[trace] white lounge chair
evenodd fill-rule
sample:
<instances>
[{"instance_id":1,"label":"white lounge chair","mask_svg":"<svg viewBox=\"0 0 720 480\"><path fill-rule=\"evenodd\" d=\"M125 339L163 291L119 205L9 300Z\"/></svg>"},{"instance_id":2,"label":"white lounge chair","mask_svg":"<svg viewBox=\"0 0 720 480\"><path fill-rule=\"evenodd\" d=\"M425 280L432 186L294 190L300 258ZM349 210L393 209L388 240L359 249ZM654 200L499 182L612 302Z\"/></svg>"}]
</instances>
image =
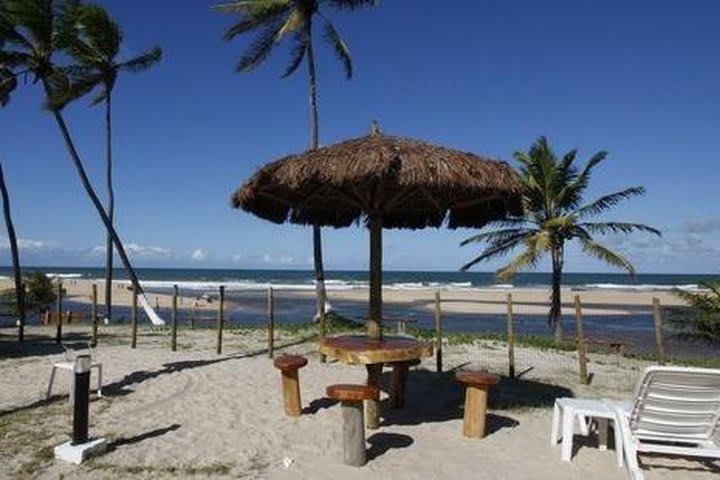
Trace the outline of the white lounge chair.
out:
<instances>
[{"instance_id":1,"label":"white lounge chair","mask_svg":"<svg viewBox=\"0 0 720 480\"><path fill-rule=\"evenodd\" d=\"M636 388L634 401L630 407L619 402L605 400L606 404L614 409L617 415L616 423L621 429L625 457L631 477L636 480L643 480L643 473L639 466L637 457L638 453L650 452L671 455L720 459L720 448L713 440L720 416L720 369L710 369L654 366L646 369Z\"/></svg>"},{"instance_id":2,"label":"white lounge chair","mask_svg":"<svg viewBox=\"0 0 720 480\"><path fill-rule=\"evenodd\" d=\"M76 356L80 352L69 349L63 345L60 345L65 349L63 361L53 363L50 379L46 394L46 399L50 399L56 372L57 369L68 371L73 374ZM97 382L97 393L98 397L102 397L102 363L98 362L94 359L94 349L88 345L88 349L91 359L91 364L90 369L97 369L98 373ZM69 399L72 405L74 398L74 378L71 374L70 383L70 392Z\"/></svg>"}]
</instances>

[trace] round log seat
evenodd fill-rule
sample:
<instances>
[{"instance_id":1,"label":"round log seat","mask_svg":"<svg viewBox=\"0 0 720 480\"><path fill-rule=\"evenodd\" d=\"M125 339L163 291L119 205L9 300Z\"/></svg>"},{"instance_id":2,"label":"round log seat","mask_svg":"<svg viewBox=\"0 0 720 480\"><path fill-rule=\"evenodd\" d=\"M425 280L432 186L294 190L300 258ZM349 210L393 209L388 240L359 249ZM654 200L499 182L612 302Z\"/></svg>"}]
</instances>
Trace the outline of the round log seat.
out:
<instances>
[{"instance_id":1,"label":"round log seat","mask_svg":"<svg viewBox=\"0 0 720 480\"><path fill-rule=\"evenodd\" d=\"M294 417L300 416L301 412L301 401L299 383L299 369L307 365L308 361L305 357L298 355L284 355L274 359L273 365L281 371L284 408L286 415Z\"/></svg>"},{"instance_id":2,"label":"round log seat","mask_svg":"<svg viewBox=\"0 0 720 480\"><path fill-rule=\"evenodd\" d=\"M353 466L363 466L366 462L365 435L365 426L363 406L364 401L378 400L379 392L374 386L355 384L335 384L327 387L326 391L327 397L341 401L343 448L343 458L345 464Z\"/></svg>"},{"instance_id":3,"label":"round log seat","mask_svg":"<svg viewBox=\"0 0 720 480\"><path fill-rule=\"evenodd\" d=\"M479 371L462 370L455 373L456 380L467 385L480 386L490 386L495 385L499 382L499 377L488 373Z\"/></svg>"},{"instance_id":4,"label":"round log seat","mask_svg":"<svg viewBox=\"0 0 720 480\"><path fill-rule=\"evenodd\" d=\"M307 358L299 355L285 355L275 358L273 363L275 367L282 371L289 371L296 370L305 366L308 362Z\"/></svg>"},{"instance_id":5,"label":"round log seat","mask_svg":"<svg viewBox=\"0 0 720 480\"><path fill-rule=\"evenodd\" d=\"M466 385L464 416L463 419L463 432L464 436L472 438L481 438L485 436L487 403L488 389L492 386L497 384L500 379L496 376L485 372L475 371L464 370L456 372L456 380Z\"/></svg>"},{"instance_id":6,"label":"round log seat","mask_svg":"<svg viewBox=\"0 0 720 480\"><path fill-rule=\"evenodd\" d=\"M349 401L359 401L376 399L379 393L377 389L368 385L352 384L335 384L327 387L326 391L327 397L344 402Z\"/></svg>"}]
</instances>

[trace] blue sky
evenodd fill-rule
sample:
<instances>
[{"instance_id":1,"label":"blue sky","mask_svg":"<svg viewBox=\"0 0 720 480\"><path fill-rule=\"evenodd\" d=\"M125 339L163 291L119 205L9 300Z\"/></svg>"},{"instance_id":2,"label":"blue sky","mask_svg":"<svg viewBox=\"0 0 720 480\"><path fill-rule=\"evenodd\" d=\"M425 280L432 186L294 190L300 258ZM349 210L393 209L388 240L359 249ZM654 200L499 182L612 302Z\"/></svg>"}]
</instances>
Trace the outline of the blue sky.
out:
<instances>
[{"instance_id":1,"label":"blue sky","mask_svg":"<svg viewBox=\"0 0 720 480\"><path fill-rule=\"evenodd\" d=\"M720 139L720 1L694 1L492 0L443 2L384 0L378 8L350 13L327 12L353 52L355 78L348 82L329 48L318 46L321 144L367 134L371 120L377 118L386 133L414 137L507 160L545 134L559 153L577 147L583 160L600 149L610 151L609 160L597 171L589 198L632 185L645 185L647 194L618 208L606 218L646 222L665 231L662 240L641 236L606 240L631 257L640 272L717 273L720 267L719 147ZM311 228L268 223L229 208L230 193L265 162L308 147L307 78L303 67L290 79L279 79L289 53L282 47L253 74L234 74L234 65L250 38L224 43L220 37L233 18L210 11L211 1L154 0L146 3L111 0L101 2L125 29L125 53L134 55L158 43L166 57L153 71L120 78L115 95L117 226L138 266L165 266L245 268L311 268ZM101 266L104 234L98 217L84 194L51 118L41 110L40 88L30 85L20 88L9 107L0 112L0 154L13 197L13 210L24 262L36 265ZM385 266L389 269L455 270L476 252L475 248L457 246L472 231L427 230L388 232L385 237ZM102 112L82 101L65 112L97 189L102 191ZM325 260L327 269L366 269L368 234L362 229L325 230ZM607 271L603 265L570 248L566 263L568 271ZM0 234L0 263L9 264L6 238ZM483 264L479 270L494 270L500 262Z\"/></svg>"}]
</instances>

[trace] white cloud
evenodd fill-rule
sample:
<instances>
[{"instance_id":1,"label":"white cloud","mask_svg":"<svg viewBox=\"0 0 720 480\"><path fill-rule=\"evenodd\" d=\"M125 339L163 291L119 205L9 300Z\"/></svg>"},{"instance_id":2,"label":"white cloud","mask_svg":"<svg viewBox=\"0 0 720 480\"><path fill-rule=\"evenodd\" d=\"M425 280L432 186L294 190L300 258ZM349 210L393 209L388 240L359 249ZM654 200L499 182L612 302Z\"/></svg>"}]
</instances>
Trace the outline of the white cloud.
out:
<instances>
[{"instance_id":1,"label":"white cloud","mask_svg":"<svg viewBox=\"0 0 720 480\"><path fill-rule=\"evenodd\" d=\"M285 256L275 257L267 253L263 255L263 262L270 264L281 264L285 265L294 263L295 259L291 256Z\"/></svg>"},{"instance_id":2,"label":"white cloud","mask_svg":"<svg viewBox=\"0 0 720 480\"><path fill-rule=\"evenodd\" d=\"M132 242L130 243L125 243L124 246L126 252L129 256L142 259L167 259L172 257L172 253L171 250L165 248L154 246L147 246ZM91 249L89 253L92 256L100 256L105 254L106 246L102 245L103 246L96 246Z\"/></svg>"},{"instance_id":3,"label":"white cloud","mask_svg":"<svg viewBox=\"0 0 720 480\"><path fill-rule=\"evenodd\" d=\"M710 218L694 219L686 220L683 225L685 231L696 234L701 233L710 233L716 231L720 231L720 218L716 217L714 218Z\"/></svg>"},{"instance_id":4,"label":"white cloud","mask_svg":"<svg viewBox=\"0 0 720 480\"><path fill-rule=\"evenodd\" d=\"M198 248L193 251L191 255L191 259L194 261L202 261L206 259L207 258L207 254L205 250L201 248Z\"/></svg>"},{"instance_id":5,"label":"white cloud","mask_svg":"<svg viewBox=\"0 0 720 480\"><path fill-rule=\"evenodd\" d=\"M17 241L19 249L24 250L30 250L34 251L45 250L53 249L57 247L57 243L48 241L35 240L31 239L18 238ZM0 249L5 250L10 249L10 243L8 237L0 237Z\"/></svg>"}]
</instances>

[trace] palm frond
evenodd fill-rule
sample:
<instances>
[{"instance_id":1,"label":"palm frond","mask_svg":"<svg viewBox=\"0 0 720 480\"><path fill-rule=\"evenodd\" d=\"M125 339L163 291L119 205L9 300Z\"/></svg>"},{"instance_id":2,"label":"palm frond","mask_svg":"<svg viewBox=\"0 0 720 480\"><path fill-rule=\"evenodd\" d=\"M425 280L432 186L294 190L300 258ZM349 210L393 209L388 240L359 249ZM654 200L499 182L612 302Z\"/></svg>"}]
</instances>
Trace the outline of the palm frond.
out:
<instances>
[{"instance_id":1,"label":"palm frond","mask_svg":"<svg viewBox=\"0 0 720 480\"><path fill-rule=\"evenodd\" d=\"M507 229L484 232L470 237L464 240L460 244L460 246L465 246L471 243L487 242L498 243L503 243L509 239L519 235L529 235L538 233L538 229L520 228L516 228L512 229Z\"/></svg>"},{"instance_id":2,"label":"palm frond","mask_svg":"<svg viewBox=\"0 0 720 480\"><path fill-rule=\"evenodd\" d=\"M129 60L123 62L117 65L118 70L134 73L145 71L161 61L162 57L162 50L158 45L148 51Z\"/></svg>"},{"instance_id":3,"label":"palm frond","mask_svg":"<svg viewBox=\"0 0 720 480\"><path fill-rule=\"evenodd\" d=\"M307 30L304 29L295 33L293 52L292 51L291 58L281 78L287 77L296 71L303 59L307 51L309 44L309 38L307 34Z\"/></svg>"},{"instance_id":4,"label":"palm frond","mask_svg":"<svg viewBox=\"0 0 720 480\"><path fill-rule=\"evenodd\" d=\"M591 255L608 264L624 269L631 275L635 276L635 270L632 264L625 257L594 241L581 238L580 241L582 248L584 252Z\"/></svg>"},{"instance_id":5,"label":"palm frond","mask_svg":"<svg viewBox=\"0 0 720 480\"><path fill-rule=\"evenodd\" d=\"M17 86L17 79L15 75L11 70L4 68L0 68L0 107L4 107L9 103L11 95Z\"/></svg>"},{"instance_id":6,"label":"palm frond","mask_svg":"<svg viewBox=\"0 0 720 480\"><path fill-rule=\"evenodd\" d=\"M340 9L353 10L366 7L376 6L380 3L379 0L329 0L329 4L335 8Z\"/></svg>"},{"instance_id":7,"label":"palm frond","mask_svg":"<svg viewBox=\"0 0 720 480\"><path fill-rule=\"evenodd\" d=\"M599 214L610 208L615 206L623 200L643 195L645 192L645 188L640 186L635 186L603 196L590 203L575 210L572 215L578 218L582 218L586 216L591 216Z\"/></svg>"},{"instance_id":8,"label":"palm frond","mask_svg":"<svg viewBox=\"0 0 720 480\"><path fill-rule=\"evenodd\" d=\"M232 13L239 13L243 16L239 22L227 29L222 38L227 41L243 34L265 26L270 22L279 21L280 18L286 16L292 11L293 3L288 1L254 2L238 2L212 7L217 11Z\"/></svg>"},{"instance_id":9,"label":"palm frond","mask_svg":"<svg viewBox=\"0 0 720 480\"><path fill-rule=\"evenodd\" d=\"M543 252L540 252L531 247L529 247L508 264L500 268L496 273L497 277L502 280L508 279L512 277L521 270L526 269L533 269L537 264Z\"/></svg>"},{"instance_id":10,"label":"palm frond","mask_svg":"<svg viewBox=\"0 0 720 480\"><path fill-rule=\"evenodd\" d=\"M352 61L349 49L344 41L334 27L331 22L324 18L324 38L333 48L335 54L339 61L343 63L345 74L348 79L352 78Z\"/></svg>"},{"instance_id":11,"label":"palm frond","mask_svg":"<svg viewBox=\"0 0 720 480\"><path fill-rule=\"evenodd\" d=\"M303 11L295 8L290 14L285 21L283 25L277 33L274 40L277 43L281 41L287 35L295 32L299 29L305 29L309 20Z\"/></svg>"},{"instance_id":12,"label":"palm frond","mask_svg":"<svg viewBox=\"0 0 720 480\"><path fill-rule=\"evenodd\" d=\"M273 10L279 6L284 7L292 6L294 0L241 0L220 4L212 6L212 10L223 13L235 13L254 16L261 16L266 12Z\"/></svg>"},{"instance_id":13,"label":"palm frond","mask_svg":"<svg viewBox=\"0 0 720 480\"><path fill-rule=\"evenodd\" d=\"M623 222L586 222L580 223L577 226L585 229L594 234L620 234L618 233L628 234L637 231L645 232L654 234L658 236L662 236L662 233L658 230L652 227L642 224Z\"/></svg>"},{"instance_id":14,"label":"palm frond","mask_svg":"<svg viewBox=\"0 0 720 480\"><path fill-rule=\"evenodd\" d=\"M247 73L255 68L269 57L275 45L275 39L284 22L274 21L270 25L264 26L260 34L255 39L246 53L241 58L236 68L238 72Z\"/></svg>"},{"instance_id":15,"label":"palm frond","mask_svg":"<svg viewBox=\"0 0 720 480\"><path fill-rule=\"evenodd\" d=\"M461 271L466 271L473 266L483 261L504 256L518 246L529 241L528 237L525 235L518 235L513 237L509 237L502 242L494 243L488 247L478 256L460 268Z\"/></svg>"}]
</instances>

